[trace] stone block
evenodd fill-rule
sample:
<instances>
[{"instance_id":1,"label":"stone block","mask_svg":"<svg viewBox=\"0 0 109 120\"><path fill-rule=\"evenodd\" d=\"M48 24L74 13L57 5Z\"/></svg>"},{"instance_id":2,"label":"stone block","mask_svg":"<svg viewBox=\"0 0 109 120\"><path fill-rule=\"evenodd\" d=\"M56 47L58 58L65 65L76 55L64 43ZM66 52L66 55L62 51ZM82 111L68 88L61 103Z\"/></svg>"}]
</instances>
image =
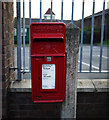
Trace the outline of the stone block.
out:
<instances>
[{"instance_id":1,"label":"stone block","mask_svg":"<svg viewBox=\"0 0 109 120\"><path fill-rule=\"evenodd\" d=\"M79 46L79 32L80 32L78 27L71 23L70 22L67 26L66 31L66 51L67 55L66 60L66 84L65 89L66 87L65 93L66 91L65 101L62 105L61 117L64 118L76 118L76 104L77 88L77 62L78 58Z\"/></svg>"}]
</instances>

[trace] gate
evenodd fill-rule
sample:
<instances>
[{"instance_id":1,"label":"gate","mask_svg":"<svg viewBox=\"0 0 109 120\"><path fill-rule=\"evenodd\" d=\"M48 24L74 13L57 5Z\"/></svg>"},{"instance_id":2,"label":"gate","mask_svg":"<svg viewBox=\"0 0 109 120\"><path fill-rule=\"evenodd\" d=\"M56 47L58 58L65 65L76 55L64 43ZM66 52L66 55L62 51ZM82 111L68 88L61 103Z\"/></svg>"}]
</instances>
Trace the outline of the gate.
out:
<instances>
[{"instance_id":1,"label":"gate","mask_svg":"<svg viewBox=\"0 0 109 120\"><path fill-rule=\"evenodd\" d=\"M78 62L79 66L79 70L78 73L87 73L92 75L92 73L102 75L102 73L108 73L108 70L102 70L102 66L103 52L103 46L104 32L105 16L105 0L103 2L103 9L101 13L102 18L101 31L101 40L99 48L100 49L99 54L99 66L97 67L92 64L93 52L93 47L94 31L94 19L96 14L95 13L95 0L93 0L93 7L91 19L92 23L91 27L91 31L90 50L89 54L90 60L89 58L90 63L88 64L83 61L83 51L84 45L83 47L84 30L84 11L85 1L83 0L82 3L82 14L81 27L80 44L80 54ZM27 73L31 73L31 65L30 48L30 29L29 30L29 61L29 67L30 68L26 69L25 62L26 57L25 52L25 0L23 0L23 57L21 57L21 42L22 44L21 35L21 4L20 0L18 0L16 1L17 15L17 66L18 76L18 80L21 80L21 76L22 72L23 74ZM61 0L61 18L60 22L64 22L63 18L63 14L64 2L65 1ZM31 21L31 4L32 0L29 0L29 29L30 27ZM74 22L73 18L74 12L74 0L72 0L72 6L71 19L72 25ZM42 0L40 0L40 17L39 22L42 22ZM52 22L53 21L52 17L53 1L54 0L51 0L51 17L50 22ZM82 67L84 65L86 65L90 68L86 71L84 71ZM21 66L21 60L23 60L23 69ZM92 68L95 68L96 70L97 71L93 71Z\"/></svg>"}]
</instances>

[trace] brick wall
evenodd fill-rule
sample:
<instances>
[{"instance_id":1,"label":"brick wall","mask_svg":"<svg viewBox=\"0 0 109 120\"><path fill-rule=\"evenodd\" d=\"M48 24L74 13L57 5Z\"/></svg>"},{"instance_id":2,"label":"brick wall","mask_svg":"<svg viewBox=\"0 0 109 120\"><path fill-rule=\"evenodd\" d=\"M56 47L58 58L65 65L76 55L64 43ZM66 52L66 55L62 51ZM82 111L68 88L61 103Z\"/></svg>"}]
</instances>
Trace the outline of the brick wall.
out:
<instances>
[{"instance_id":1,"label":"brick wall","mask_svg":"<svg viewBox=\"0 0 109 120\"><path fill-rule=\"evenodd\" d=\"M78 120L87 118L87 120L91 119L91 120L95 119L94 120L96 119L97 120L101 119L99 120L106 120L104 119L108 120L109 118L109 106L108 108L109 104L109 92L78 92L77 103L78 103L77 106L77 118Z\"/></svg>"},{"instance_id":2,"label":"brick wall","mask_svg":"<svg viewBox=\"0 0 109 120\"><path fill-rule=\"evenodd\" d=\"M18 120L26 118L30 119L35 118L35 119L40 118L60 118L61 109L62 105L62 103L33 103L32 98L31 92L14 92L10 93L9 91L8 98L8 118L12 119L12 120L17 118Z\"/></svg>"},{"instance_id":3,"label":"brick wall","mask_svg":"<svg viewBox=\"0 0 109 120\"><path fill-rule=\"evenodd\" d=\"M3 114L2 112L3 117L5 117L7 113L6 112L7 104L6 100L7 96L7 91L9 84L11 80L14 80L14 71L12 71L11 72L10 67L14 67L14 23L13 8L13 3L11 2L4 2L6 3L2 3L2 86L3 90L2 88L3 96L3 104L2 109L3 107Z\"/></svg>"},{"instance_id":4,"label":"brick wall","mask_svg":"<svg viewBox=\"0 0 109 120\"><path fill-rule=\"evenodd\" d=\"M2 66L1 68L2 64L2 17L0 17L0 120L2 116ZM0 1L0 16L2 16L2 3Z\"/></svg>"},{"instance_id":5,"label":"brick wall","mask_svg":"<svg viewBox=\"0 0 109 120\"><path fill-rule=\"evenodd\" d=\"M8 108L9 108L8 113L9 116L8 117L13 120L14 119L21 120L19 119L29 118L27 119L36 118L34 119L39 118L59 118L60 116L61 107L61 103L56 104L58 103L51 104L51 103L46 104L44 103L39 104L41 103L34 104L32 101L32 99L31 92L9 92L8 103L9 101ZM109 119L109 110L108 105L109 107L108 99L109 101L108 93L90 92L91 93L83 92L78 92L77 101L77 120L91 120L95 119L93 120L103 119L101 120ZM43 114L42 115L42 116L39 115ZM51 109L52 108L54 109Z\"/></svg>"}]
</instances>

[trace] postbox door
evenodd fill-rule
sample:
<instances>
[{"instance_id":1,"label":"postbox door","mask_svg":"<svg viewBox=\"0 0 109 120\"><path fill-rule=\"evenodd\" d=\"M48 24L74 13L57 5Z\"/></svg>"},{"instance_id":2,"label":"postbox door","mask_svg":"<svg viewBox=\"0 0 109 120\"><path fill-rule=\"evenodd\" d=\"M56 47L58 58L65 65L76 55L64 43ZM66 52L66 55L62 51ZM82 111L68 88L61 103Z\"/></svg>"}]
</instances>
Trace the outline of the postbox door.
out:
<instances>
[{"instance_id":1,"label":"postbox door","mask_svg":"<svg viewBox=\"0 0 109 120\"><path fill-rule=\"evenodd\" d=\"M47 57L39 57L33 58L34 63L33 68L34 66L34 71L36 71L36 74L33 75L35 80L31 83L34 83L32 84L34 88L33 92L34 92L33 94L35 95L33 99L36 98L34 101L39 102L51 102L48 100L53 100L55 103L55 101L60 102L64 101L65 83L65 57L62 56L60 57L53 56L51 61L47 61ZM40 72L39 70L40 68Z\"/></svg>"}]
</instances>

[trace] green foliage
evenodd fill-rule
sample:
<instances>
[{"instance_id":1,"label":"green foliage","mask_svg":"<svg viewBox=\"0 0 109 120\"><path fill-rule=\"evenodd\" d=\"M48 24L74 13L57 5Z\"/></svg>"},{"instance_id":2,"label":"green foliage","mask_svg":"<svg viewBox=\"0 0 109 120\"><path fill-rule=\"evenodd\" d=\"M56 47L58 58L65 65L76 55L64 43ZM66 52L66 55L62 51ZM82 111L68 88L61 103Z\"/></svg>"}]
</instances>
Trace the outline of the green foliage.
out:
<instances>
[{"instance_id":1,"label":"green foliage","mask_svg":"<svg viewBox=\"0 0 109 120\"><path fill-rule=\"evenodd\" d=\"M84 27L83 36L83 44L90 44L91 38L91 29L93 29L89 26L90 27ZM94 32L93 41L94 44L99 43L101 39L100 40L101 36L101 31L100 27L98 28L94 28ZM79 30L81 31L81 29ZM81 34L81 32L79 33Z\"/></svg>"},{"instance_id":2,"label":"green foliage","mask_svg":"<svg viewBox=\"0 0 109 120\"><path fill-rule=\"evenodd\" d=\"M109 46L109 39L104 41L103 40L103 45Z\"/></svg>"}]
</instances>

